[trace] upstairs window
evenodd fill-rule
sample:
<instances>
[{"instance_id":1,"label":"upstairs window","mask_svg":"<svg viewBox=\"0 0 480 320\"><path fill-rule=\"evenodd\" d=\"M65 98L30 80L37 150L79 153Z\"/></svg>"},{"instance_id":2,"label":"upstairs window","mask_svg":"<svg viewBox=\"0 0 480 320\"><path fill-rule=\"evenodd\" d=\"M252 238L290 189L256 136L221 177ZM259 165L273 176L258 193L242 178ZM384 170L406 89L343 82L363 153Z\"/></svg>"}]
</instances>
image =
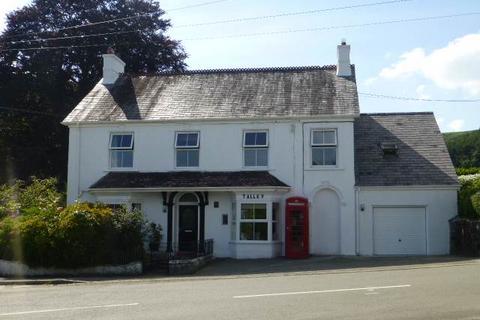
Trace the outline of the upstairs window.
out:
<instances>
[{"instance_id":1,"label":"upstairs window","mask_svg":"<svg viewBox=\"0 0 480 320\"><path fill-rule=\"evenodd\" d=\"M176 156L176 167L199 167L199 132L177 132L175 140Z\"/></svg>"},{"instance_id":2,"label":"upstairs window","mask_svg":"<svg viewBox=\"0 0 480 320\"><path fill-rule=\"evenodd\" d=\"M245 131L244 134L243 144L244 150L244 167L268 167L268 131Z\"/></svg>"},{"instance_id":3,"label":"upstairs window","mask_svg":"<svg viewBox=\"0 0 480 320\"><path fill-rule=\"evenodd\" d=\"M311 134L312 161L312 166L335 166L337 163L337 131L334 129L322 129L320 130L313 130Z\"/></svg>"},{"instance_id":4,"label":"upstairs window","mask_svg":"<svg viewBox=\"0 0 480 320\"><path fill-rule=\"evenodd\" d=\"M133 133L112 133L110 137L110 142L109 146L110 152L110 168L133 168L133 158L134 142L134 138Z\"/></svg>"}]
</instances>

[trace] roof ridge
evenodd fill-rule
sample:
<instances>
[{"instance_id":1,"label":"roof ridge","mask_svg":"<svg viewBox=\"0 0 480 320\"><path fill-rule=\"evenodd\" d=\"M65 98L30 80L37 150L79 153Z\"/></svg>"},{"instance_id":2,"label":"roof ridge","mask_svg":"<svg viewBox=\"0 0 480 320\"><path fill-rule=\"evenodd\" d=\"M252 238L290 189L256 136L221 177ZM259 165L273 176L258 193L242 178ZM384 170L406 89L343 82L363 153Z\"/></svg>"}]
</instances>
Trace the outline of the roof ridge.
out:
<instances>
[{"instance_id":1,"label":"roof ridge","mask_svg":"<svg viewBox=\"0 0 480 320\"><path fill-rule=\"evenodd\" d=\"M228 68L206 69L196 69L179 71L179 70L162 71L154 73L143 73L138 74L132 73L131 76L152 76L175 75L205 74L222 73L245 73L268 72L288 72L301 71L324 70L336 70L336 65L314 65L310 66L299 66L277 67L266 67Z\"/></svg>"},{"instance_id":2,"label":"roof ridge","mask_svg":"<svg viewBox=\"0 0 480 320\"><path fill-rule=\"evenodd\" d=\"M432 115L435 113L428 111L425 111L421 112L390 112L380 113L360 113L360 116L381 116L400 115Z\"/></svg>"}]
</instances>

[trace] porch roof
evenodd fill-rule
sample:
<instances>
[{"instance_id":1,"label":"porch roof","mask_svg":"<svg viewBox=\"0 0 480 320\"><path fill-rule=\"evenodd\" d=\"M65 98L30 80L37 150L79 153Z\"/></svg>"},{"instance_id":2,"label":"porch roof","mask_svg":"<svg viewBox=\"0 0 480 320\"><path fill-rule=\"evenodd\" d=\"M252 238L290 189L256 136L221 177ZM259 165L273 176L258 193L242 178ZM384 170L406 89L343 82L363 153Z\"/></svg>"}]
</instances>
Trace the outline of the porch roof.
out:
<instances>
[{"instance_id":1,"label":"porch roof","mask_svg":"<svg viewBox=\"0 0 480 320\"><path fill-rule=\"evenodd\" d=\"M170 189L174 190L183 188L187 189L236 188L289 188L289 186L271 174L267 171L217 171L213 172L195 171L175 171L173 172L110 172L101 178L89 188L93 191L98 190L121 189L159 189L166 190Z\"/></svg>"}]
</instances>

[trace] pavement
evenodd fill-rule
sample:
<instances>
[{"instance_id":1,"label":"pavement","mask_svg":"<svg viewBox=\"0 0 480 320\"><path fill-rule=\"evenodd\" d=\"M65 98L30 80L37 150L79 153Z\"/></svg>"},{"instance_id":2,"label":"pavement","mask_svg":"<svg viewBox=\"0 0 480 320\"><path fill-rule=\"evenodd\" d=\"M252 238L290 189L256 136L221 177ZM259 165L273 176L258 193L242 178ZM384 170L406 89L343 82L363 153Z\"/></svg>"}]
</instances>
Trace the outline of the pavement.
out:
<instances>
[{"instance_id":1,"label":"pavement","mask_svg":"<svg viewBox=\"0 0 480 320\"><path fill-rule=\"evenodd\" d=\"M184 277L148 276L137 278L81 280L73 284L43 285L31 286L22 284L0 285L0 319L234 319L398 319L480 319L480 260L449 257L417 258L346 258L315 257L305 260L217 260L196 275Z\"/></svg>"},{"instance_id":2,"label":"pavement","mask_svg":"<svg viewBox=\"0 0 480 320\"><path fill-rule=\"evenodd\" d=\"M371 257L313 256L307 259L299 259L295 260L283 258L267 259L246 259L242 260L223 258L217 258L208 265L193 275L177 276L168 276L164 271L158 272L154 271L135 276L120 276L116 275L108 276L79 276L57 277L0 278L0 285L53 285L98 282L133 281L169 281L224 278L255 277L260 275L263 277L283 275L283 276L309 274L342 273L351 272L395 269L426 268L445 266L452 266L469 263L480 263L480 259L452 256L404 257Z\"/></svg>"}]
</instances>

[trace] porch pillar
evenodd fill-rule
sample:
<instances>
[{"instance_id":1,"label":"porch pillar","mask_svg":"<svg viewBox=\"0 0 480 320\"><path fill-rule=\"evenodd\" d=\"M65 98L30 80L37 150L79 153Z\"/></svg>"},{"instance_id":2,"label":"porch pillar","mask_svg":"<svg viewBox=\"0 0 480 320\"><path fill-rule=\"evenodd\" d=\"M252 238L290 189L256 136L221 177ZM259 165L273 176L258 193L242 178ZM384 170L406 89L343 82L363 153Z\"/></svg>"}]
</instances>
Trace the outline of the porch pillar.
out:
<instances>
[{"instance_id":1,"label":"porch pillar","mask_svg":"<svg viewBox=\"0 0 480 320\"><path fill-rule=\"evenodd\" d=\"M208 205L208 192L197 192L197 195L200 200L199 203L199 210L200 218L199 225L200 223L199 234L199 252L204 252L205 236L205 206Z\"/></svg>"},{"instance_id":2,"label":"porch pillar","mask_svg":"<svg viewBox=\"0 0 480 320\"><path fill-rule=\"evenodd\" d=\"M167 206L167 216L168 214L167 221L167 252L171 253L172 252L173 252L172 244L173 240L173 204L174 206L173 200L177 192L173 192L167 195L167 193L163 192L162 194L164 199L163 204Z\"/></svg>"}]
</instances>

